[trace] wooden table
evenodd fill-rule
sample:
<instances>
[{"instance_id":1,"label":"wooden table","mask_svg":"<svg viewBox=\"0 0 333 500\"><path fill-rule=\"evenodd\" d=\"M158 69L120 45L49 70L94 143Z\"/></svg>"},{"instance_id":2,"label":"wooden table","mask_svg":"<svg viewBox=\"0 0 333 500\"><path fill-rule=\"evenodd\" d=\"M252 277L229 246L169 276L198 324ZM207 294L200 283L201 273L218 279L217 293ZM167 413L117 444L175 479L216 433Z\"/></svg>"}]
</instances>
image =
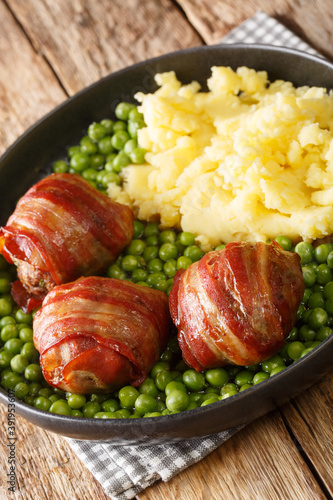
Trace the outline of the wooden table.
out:
<instances>
[{"instance_id":1,"label":"wooden table","mask_svg":"<svg viewBox=\"0 0 333 500\"><path fill-rule=\"evenodd\" d=\"M333 17L331 0L282 0L275 2L267 0L43 0L0 0L0 154L31 124L69 96L102 77L134 62L175 50L199 45L216 43L230 30L259 10L272 15L333 61ZM231 500L236 499L292 499L309 500L331 498L333 494L333 444L332 421L333 397L333 369L319 383L283 407L252 423L201 462L180 474L169 482L156 484L139 496L140 500L161 498L166 500L217 499ZM104 500L108 498L99 484L76 456L63 438L44 431L17 417L16 461L18 486L15 496L7 491L8 451L5 435L0 438L0 499L50 500L57 499ZM6 421L7 408L1 404L0 415L3 429Z\"/></svg>"}]
</instances>

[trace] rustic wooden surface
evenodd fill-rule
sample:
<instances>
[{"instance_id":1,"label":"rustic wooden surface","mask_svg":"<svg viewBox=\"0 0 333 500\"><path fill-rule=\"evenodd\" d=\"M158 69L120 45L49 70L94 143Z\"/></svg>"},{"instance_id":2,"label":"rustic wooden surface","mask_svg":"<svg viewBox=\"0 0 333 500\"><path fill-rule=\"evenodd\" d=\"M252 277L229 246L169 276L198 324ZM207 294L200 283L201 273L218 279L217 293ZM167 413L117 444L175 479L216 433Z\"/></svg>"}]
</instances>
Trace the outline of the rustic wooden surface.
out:
<instances>
[{"instance_id":1,"label":"rustic wooden surface","mask_svg":"<svg viewBox=\"0 0 333 500\"><path fill-rule=\"evenodd\" d=\"M30 125L69 96L111 72L140 60L182 48L218 42L226 33L259 10L272 15L333 61L332 2L325 0L246 0L71 0L0 0L0 155ZM165 500L220 499L230 500L281 499L317 500L333 497L333 435L332 431L333 375L332 370L317 384L285 406L247 426L204 460L178 475L167 483L157 483L138 496L140 500L160 498ZM72 451L64 439L33 426L18 416L16 426L16 460L18 487L14 496L7 491L8 451L5 433L0 434L0 499L37 500L67 499L76 500L105 500L109 498L99 484ZM0 405L1 429L6 427L7 407Z\"/></svg>"}]
</instances>

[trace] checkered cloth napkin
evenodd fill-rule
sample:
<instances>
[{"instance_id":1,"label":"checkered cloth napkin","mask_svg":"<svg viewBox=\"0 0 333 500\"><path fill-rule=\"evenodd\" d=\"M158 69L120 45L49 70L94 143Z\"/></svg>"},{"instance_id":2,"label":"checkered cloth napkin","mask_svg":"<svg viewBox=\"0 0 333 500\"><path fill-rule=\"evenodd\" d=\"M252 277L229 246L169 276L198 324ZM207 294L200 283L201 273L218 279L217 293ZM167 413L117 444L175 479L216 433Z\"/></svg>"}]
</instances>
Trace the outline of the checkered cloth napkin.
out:
<instances>
[{"instance_id":1,"label":"checkered cloth napkin","mask_svg":"<svg viewBox=\"0 0 333 500\"><path fill-rule=\"evenodd\" d=\"M155 445L121 446L112 445L112 443L99 443L66 439L70 446L103 487L106 493L114 500L127 500L131 499L158 480L166 481L181 471L202 459L223 443L240 429L233 429L211 436L174 444ZM274 19L262 12L258 12L252 17L233 30L220 41L224 43L261 43L282 46L286 46L318 55L316 51Z\"/></svg>"}]
</instances>

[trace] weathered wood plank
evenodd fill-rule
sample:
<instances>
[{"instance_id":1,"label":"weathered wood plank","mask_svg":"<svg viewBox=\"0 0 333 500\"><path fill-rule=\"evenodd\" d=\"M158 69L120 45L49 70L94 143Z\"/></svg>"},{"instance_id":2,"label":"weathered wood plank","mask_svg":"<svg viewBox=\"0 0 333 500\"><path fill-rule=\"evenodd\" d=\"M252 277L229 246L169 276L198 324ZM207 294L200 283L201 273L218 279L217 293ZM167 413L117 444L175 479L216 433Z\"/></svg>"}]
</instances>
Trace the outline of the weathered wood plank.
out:
<instances>
[{"instance_id":1,"label":"weathered wood plank","mask_svg":"<svg viewBox=\"0 0 333 500\"><path fill-rule=\"evenodd\" d=\"M333 18L332 4L326 0L297 0L280 0L276 3L269 0L249 0L245 2L241 0L177 0L186 14L190 22L197 30L207 44L218 43L221 38L234 28L260 10L274 17L305 41L311 45L324 55L333 59L333 34L332 30Z\"/></svg>"},{"instance_id":2,"label":"weathered wood plank","mask_svg":"<svg viewBox=\"0 0 333 500\"><path fill-rule=\"evenodd\" d=\"M24 130L66 98L66 94L59 84L52 71L41 54L37 54L32 48L26 37L3 2L0 2L0 132L0 155Z\"/></svg>"},{"instance_id":3,"label":"weathered wood plank","mask_svg":"<svg viewBox=\"0 0 333 500\"><path fill-rule=\"evenodd\" d=\"M70 2L63 0L9 0L9 4L31 40L36 51L46 57L70 95L82 88L108 74L133 63L176 50L201 44L201 39L170 0L153 1L124 0L104 0L85 2L80 1Z\"/></svg>"},{"instance_id":4,"label":"weathered wood plank","mask_svg":"<svg viewBox=\"0 0 333 500\"><path fill-rule=\"evenodd\" d=\"M16 439L15 446L15 459L17 486L15 495L8 492L7 477L9 470L8 457L9 459L7 432L8 427L7 410L6 406L1 405L0 414L0 423L2 431L0 438L0 498L4 500L8 498L15 498L15 500L55 500L67 498L73 500L90 500L94 499L105 500L109 499L100 485L77 457L63 438L54 434L46 432L39 428L30 424L22 417L16 416L15 435Z\"/></svg>"},{"instance_id":5,"label":"weathered wood plank","mask_svg":"<svg viewBox=\"0 0 333 500\"><path fill-rule=\"evenodd\" d=\"M236 500L261 499L279 500L283 499L316 500L325 498L315 479L301 458L297 449L289 435L278 412L273 412L243 429L201 462L182 472L168 483L168 500L212 499ZM163 497L164 483L158 483L139 495L140 500L152 500Z\"/></svg>"},{"instance_id":6,"label":"weathered wood plank","mask_svg":"<svg viewBox=\"0 0 333 500\"><path fill-rule=\"evenodd\" d=\"M333 369L320 382L303 393L292 402L282 408L282 412L291 430L308 459L312 464L325 487L333 498L333 435L332 431L333 417Z\"/></svg>"}]
</instances>

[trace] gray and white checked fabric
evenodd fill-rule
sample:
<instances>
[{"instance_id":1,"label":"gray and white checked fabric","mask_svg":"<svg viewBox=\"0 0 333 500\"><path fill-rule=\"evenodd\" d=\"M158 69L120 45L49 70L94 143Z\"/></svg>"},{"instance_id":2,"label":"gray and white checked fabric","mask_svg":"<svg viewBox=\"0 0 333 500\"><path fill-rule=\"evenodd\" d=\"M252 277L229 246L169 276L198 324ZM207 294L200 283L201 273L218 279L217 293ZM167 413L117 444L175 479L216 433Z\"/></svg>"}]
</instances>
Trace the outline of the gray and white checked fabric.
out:
<instances>
[{"instance_id":1,"label":"gray and white checked fabric","mask_svg":"<svg viewBox=\"0 0 333 500\"><path fill-rule=\"evenodd\" d=\"M202 459L236 433L240 429L233 429L208 437L170 445L136 446L115 446L109 443L93 443L66 438L68 443L77 455L100 483L107 494L114 500L130 500L149 486L159 480L166 481L181 471ZM316 51L271 17L262 12L257 12L252 18L248 19L222 39L220 43L261 43L289 47L318 55Z\"/></svg>"}]
</instances>

